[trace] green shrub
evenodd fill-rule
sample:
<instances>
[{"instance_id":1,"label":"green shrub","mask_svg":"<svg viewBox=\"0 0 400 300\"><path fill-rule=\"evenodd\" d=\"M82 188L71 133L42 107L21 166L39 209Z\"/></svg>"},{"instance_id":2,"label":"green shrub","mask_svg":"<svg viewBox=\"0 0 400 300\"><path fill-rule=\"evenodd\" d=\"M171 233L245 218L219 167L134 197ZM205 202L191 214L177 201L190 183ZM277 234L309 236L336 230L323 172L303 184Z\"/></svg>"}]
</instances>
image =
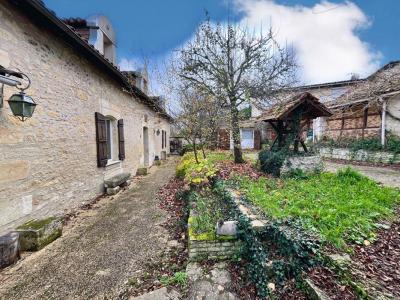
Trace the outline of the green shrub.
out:
<instances>
[{"instance_id":1,"label":"green shrub","mask_svg":"<svg viewBox=\"0 0 400 300\"><path fill-rule=\"evenodd\" d=\"M400 154L400 137L396 136L392 134L389 134L387 138L387 143L386 148L387 150L396 154Z\"/></svg>"},{"instance_id":2,"label":"green shrub","mask_svg":"<svg viewBox=\"0 0 400 300\"><path fill-rule=\"evenodd\" d=\"M183 179L190 184L200 185L209 183L210 179L216 176L218 170L212 162L206 159L199 159L199 163L196 163L193 153L188 153L183 156L181 161L178 165L176 169L176 176Z\"/></svg>"},{"instance_id":3,"label":"green shrub","mask_svg":"<svg viewBox=\"0 0 400 300\"><path fill-rule=\"evenodd\" d=\"M337 140L329 139L331 138L326 138L322 141L318 143L318 146L333 148L347 148L354 152L361 150L370 151L386 151L398 154L400 153L400 137L390 133L387 135L386 146L387 147L383 147L381 143L381 139L378 137L369 137L361 139L347 138Z\"/></svg>"},{"instance_id":4,"label":"green shrub","mask_svg":"<svg viewBox=\"0 0 400 300\"><path fill-rule=\"evenodd\" d=\"M381 151L382 149L382 145L380 139L376 137L372 137L368 138L352 140L348 141L348 148L352 150L353 151L365 150L370 151Z\"/></svg>"},{"instance_id":5,"label":"green shrub","mask_svg":"<svg viewBox=\"0 0 400 300\"><path fill-rule=\"evenodd\" d=\"M188 277L186 272L176 272L173 276L167 277L161 277L160 280L161 284L162 284L166 286L174 285L178 285L181 287L186 287L188 283Z\"/></svg>"},{"instance_id":6,"label":"green shrub","mask_svg":"<svg viewBox=\"0 0 400 300\"><path fill-rule=\"evenodd\" d=\"M285 179L289 179L289 178L302 180L304 179L308 179L310 176L301 169L295 168L297 169L292 169L288 172L283 175L282 178Z\"/></svg>"},{"instance_id":7,"label":"green shrub","mask_svg":"<svg viewBox=\"0 0 400 300\"><path fill-rule=\"evenodd\" d=\"M264 151L259 152L259 156L260 168L263 172L267 173L277 177L280 175L280 170L287 156L287 153L283 151L278 151L262 150Z\"/></svg>"},{"instance_id":8,"label":"green shrub","mask_svg":"<svg viewBox=\"0 0 400 300\"><path fill-rule=\"evenodd\" d=\"M357 182L363 179L367 179L367 178L356 171L349 167L346 168L337 170L337 177L340 179L346 180L350 180L354 182Z\"/></svg>"}]
</instances>

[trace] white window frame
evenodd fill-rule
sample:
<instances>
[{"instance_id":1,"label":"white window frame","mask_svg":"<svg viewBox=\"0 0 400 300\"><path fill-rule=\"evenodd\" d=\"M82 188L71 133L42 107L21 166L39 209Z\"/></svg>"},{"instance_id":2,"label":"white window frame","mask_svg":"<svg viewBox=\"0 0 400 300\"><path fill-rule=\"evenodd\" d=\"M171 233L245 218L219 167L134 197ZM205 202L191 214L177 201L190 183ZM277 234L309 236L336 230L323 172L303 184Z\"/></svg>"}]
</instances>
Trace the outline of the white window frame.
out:
<instances>
[{"instance_id":1,"label":"white window frame","mask_svg":"<svg viewBox=\"0 0 400 300\"><path fill-rule=\"evenodd\" d=\"M114 132L114 124L116 121L114 118L106 116L106 124L107 144L107 148L109 145L110 149L110 158L108 158L107 162L107 166L109 166L120 162L121 161L117 158L118 159L114 159L115 155L114 146L115 146L114 137L115 139ZM108 142L109 140L109 144Z\"/></svg>"}]
</instances>

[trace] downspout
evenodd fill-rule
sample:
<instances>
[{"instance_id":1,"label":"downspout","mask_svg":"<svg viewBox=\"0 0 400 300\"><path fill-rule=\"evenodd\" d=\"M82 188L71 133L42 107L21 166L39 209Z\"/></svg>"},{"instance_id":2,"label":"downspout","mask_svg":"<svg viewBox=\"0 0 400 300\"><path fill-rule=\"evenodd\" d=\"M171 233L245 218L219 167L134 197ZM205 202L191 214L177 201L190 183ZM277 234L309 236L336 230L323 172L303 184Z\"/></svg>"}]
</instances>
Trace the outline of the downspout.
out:
<instances>
[{"instance_id":1,"label":"downspout","mask_svg":"<svg viewBox=\"0 0 400 300\"><path fill-rule=\"evenodd\" d=\"M383 103L382 108L382 114L381 123L382 121L381 128L381 143L382 147L385 147L386 143L386 112L387 104L383 97L381 97L379 98L382 103Z\"/></svg>"}]
</instances>

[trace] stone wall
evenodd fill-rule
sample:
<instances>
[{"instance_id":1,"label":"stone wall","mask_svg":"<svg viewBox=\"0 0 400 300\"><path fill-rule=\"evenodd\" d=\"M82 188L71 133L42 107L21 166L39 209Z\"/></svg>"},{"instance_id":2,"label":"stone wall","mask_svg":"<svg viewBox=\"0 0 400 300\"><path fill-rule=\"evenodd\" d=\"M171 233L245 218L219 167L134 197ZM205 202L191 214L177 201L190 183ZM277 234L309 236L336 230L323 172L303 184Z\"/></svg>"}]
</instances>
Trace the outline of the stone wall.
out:
<instances>
[{"instance_id":1,"label":"stone wall","mask_svg":"<svg viewBox=\"0 0 400 300\"><path fill-rule=\"evenodd\" d=\"M235 233L234 234L217 236L217 229L213 232L205 233L197 235L193 233L192 227L192 223L195 215L192 209L190 212L188 223L188 228L189 234L188 243L189 259L192 261L199 261L205 259L212 259L221 260L230 259L233 255L239 251L241 243L238 240Z\"/></svg>"},{"instance_id":2,"label":"stone wall","mask_svg":"<svg viewBox=\"0 0 400 300\"><path fill-rule=\"evenodd\" d=\"M199 240L189 239L189 259L193 261L201 260L206 258L209 259L221 260L230 259L233 255L239 251L241 243L237 239L227 240Z\"/></svg>"},{"instance_id":3,"label":"stone wall","mask_svg":"<svg viewBox=\"0 0 400 300\"><path fill-rule=\"evenodd\" d=\"M339 159L343 160L356 161L360 161L378 163L387 163L392 164L396 163L396 164L400 163L400 156L397 156L392 153L386 152L376 152L361 150L354 152L348 149L340 148L321 148L319 152L320 156L324 158Z\"/></svg>"},{"instance_id":4,"label":"stone wall","mask_svg":"<svg viewBox=\"0 0 400 300\"><path fill-rule=\"evenodd\" d=\"M321 159L319 156L315 155L316 156L300 156L290 157L285 160L281 168L280 174L284 174L290 172L291 170L300 169L304 171L305 172L311 172L322 171L324 167Z\"/></svg>"},{"instance_id":5,"label":"stone wall","mask_svg":"<svg viewBox=\"0 0 400 300\"><path fill-rule=\"evenodd\" d=\"M98 67L83 57L60 38L46 29L38 27L6 1L1 1L0 6L0 65L25 72L33 82L27 93L32 96L38 105L32 118L23 123L13 117L6 101L0 111L0 231L22 223L27 219L57 214L97 196L103 192L103 179L123 171L135 174L137 168L144 164L143 127L149 127L149 156L151 165L155 155L161 156L161 136L156 133L158 129L167 131L167 141L170 133L169 123L147 107L141 104L124 91L121 86ZM126 159L103 168L97 168L95 128L94 112L118 119L124 119ZM18 90L5 86L5 100ZM163 150L169 152L169 146Z\"/></svg>"}]
</instances>

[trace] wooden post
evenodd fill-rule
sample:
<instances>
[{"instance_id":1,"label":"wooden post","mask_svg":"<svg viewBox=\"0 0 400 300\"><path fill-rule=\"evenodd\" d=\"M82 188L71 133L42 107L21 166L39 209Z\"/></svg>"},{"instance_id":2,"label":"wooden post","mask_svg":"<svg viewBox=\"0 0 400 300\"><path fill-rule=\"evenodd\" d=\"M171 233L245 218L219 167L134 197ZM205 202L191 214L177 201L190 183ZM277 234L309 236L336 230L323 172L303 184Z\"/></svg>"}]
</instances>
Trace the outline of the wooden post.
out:
<instances>
[{"instance_id":1,"label":"wooden post","mask_svg":"<svg viewBox=\"0 0 400 300\"><path fill-rule=\"evenodd\" d=\"M382 111L382 118L381 123L382 121L381 128L381 143L384 148L386 144L386 111L387 105L386 101L382 100L384 99L382 98L379 99L383 102Z\"/></svg>"}]
</instances>

